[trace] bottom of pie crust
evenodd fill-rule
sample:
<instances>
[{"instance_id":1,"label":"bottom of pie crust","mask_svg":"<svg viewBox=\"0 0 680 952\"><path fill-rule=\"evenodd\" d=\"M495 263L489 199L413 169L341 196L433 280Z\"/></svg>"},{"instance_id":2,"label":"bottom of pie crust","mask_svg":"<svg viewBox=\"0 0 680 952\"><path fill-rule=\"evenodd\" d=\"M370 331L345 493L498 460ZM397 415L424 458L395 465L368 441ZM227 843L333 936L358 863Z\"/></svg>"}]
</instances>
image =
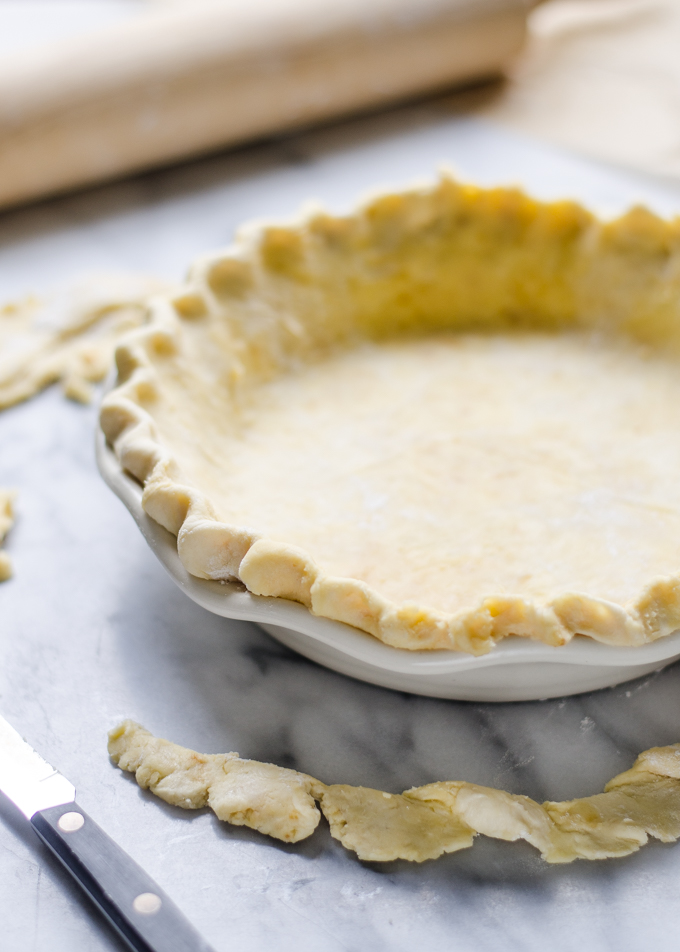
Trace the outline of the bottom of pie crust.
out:
<instances>
[{"instance_id":1,"label":"bottom of pie crust","mask_svg":"<svg viewBox=\"0 0 680 952\"><path fill-rule=\"evenodd\" d=\"M679 569L680 507L680 378L676 362L624 340L572 333L447 334L360 345L257 386L236 407L184 379L175 394L168 380L153 412L163 440L185 473L212 500L220 521L251 528L257 535L299 547L311 555L323 575L358 579L396 604L411 602L453 614L491 595L515 594L546 604L561 592L582 592L624 606L650 582Z\"/></svg>"}]
</instances>

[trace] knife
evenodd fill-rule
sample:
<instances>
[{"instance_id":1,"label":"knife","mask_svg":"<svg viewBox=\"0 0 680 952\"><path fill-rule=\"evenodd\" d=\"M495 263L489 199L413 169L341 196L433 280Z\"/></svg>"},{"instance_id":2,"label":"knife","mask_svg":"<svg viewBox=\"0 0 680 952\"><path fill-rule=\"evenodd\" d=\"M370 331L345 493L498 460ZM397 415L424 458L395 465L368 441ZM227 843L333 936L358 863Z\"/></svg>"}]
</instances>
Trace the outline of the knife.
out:
<instances>
[{"instance_id":1,"label":"knife","mask_svg":"<svg viewBox=\"0 0 680 952\"><path fill-rule=\"evenodd\" d=\"M33 750L4 718L0 715L0 789L30 821L37 834L67 869L134 952L214 952L161 889L88 815L75 801L75 787Z\"/></svg>"}]
</instances>

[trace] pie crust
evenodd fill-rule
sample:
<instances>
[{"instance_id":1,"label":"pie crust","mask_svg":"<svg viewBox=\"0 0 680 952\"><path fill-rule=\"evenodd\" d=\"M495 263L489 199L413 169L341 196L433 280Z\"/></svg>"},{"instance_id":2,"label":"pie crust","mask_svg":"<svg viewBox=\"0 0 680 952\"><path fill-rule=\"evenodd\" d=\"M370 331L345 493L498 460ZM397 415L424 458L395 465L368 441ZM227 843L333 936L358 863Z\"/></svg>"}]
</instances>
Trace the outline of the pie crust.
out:
<instances>
[{"instance_id":1,"label":"pie crust","mask_svg":"<svg viewBox=\"0 0 680 952\"><path fill-rule=\"evenodd\" d=\"M666 222L639 206L614 222L603 222L574 202L541 203L515 189L463 186L444 174L436 185L379 196L344 218L313 209L291 225L255 224L242 231L233 247L196 261L182 290L152 299L149 324L130 334L117 348L118 382L102 404L101 425L124 468L144 485L144 511L177 536L179 557L190 574L207 579L239 579L253 594L299 600L315 614L348 623L398 648L460 650L481 655L510 634L560 646L578 633L611 645L642 645L680 628L680 488L680 220Z\"/></svg>"}]
</instances>

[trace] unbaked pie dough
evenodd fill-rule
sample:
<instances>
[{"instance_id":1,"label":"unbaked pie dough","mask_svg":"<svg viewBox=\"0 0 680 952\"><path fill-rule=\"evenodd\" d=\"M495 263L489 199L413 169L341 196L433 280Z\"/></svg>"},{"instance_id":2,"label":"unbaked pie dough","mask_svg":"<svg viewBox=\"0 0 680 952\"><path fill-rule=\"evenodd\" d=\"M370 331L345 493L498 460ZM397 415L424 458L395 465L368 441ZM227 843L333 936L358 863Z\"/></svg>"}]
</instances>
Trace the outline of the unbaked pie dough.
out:
<instances>
[{"instance_id":1,"label":"unbaked pie dough","mask_svg":"<svg viewBox=\"0 0 680 952\"><path fill-rule=\"evenodd\" d=\"M557 647L579 633L612 645L639 645L672 633L680 623L680 223L666 222L640 207L607 224L572 202L540 203L513 189L479 189L443 177L437 185L379 197L344 218L313 210L292 226L258 224L243 233L234 247L196 262L182 291L154 299L149 325L130 335L117 351L119 382L104 402L100 421L124 468L144 484L144 510L178 537L178 554L190 574L209 579L240 579L253 594L297 599L318 615L346 622L398 648L460 650L482 655L507 635L527 636Z\"/></svg>"},{"instance_id":2,"label":"unbaked pie dough","mask_svg":"<svg viewBox=\"0 0 680 952\"><path fill-rule=\"evenodd\" d=\"M171 283L149 276L128 274L100 274L44 298L30 297L0 306L0 411L32 397L51 384L60 382L66 397L85 404L92 399L93 383L101 381L109 370L116 344L122 336L145 322L147 316L146 301L149 295L168 289Z\"/></svg>"},{"instance_id":3,"label":"unbaked pie dough","mask_svg":"<svg viewBox=\"0 0 680 952\"><path fill-rule=\"evenodd\" d=\"M146 298L151 294L170 287L169 283L146 275L108 274L85 280L62 292L43 299L32 296L0 306L0 411L33 397L55 382L60 382L65 396L77 402L88 403L93 396L93 384L102 380L109 369L116 344L121 337L147 320ZM13 523L12 501L14 493L0 489L0 545ZM9 554L0 550L0 582L9 579L13 572Z\"/></svg>"},{"instance_id":4,"label":"unbaked pie dough","mask_svg":"<svg viewBox=\"0 0 680 952\"><path fill-rule=\"evenodd\" d=\"M2 544L14 521L13 501L15 493L11 491L0 489L0 545ZM9 555L4 551L0 551L0 582L8 580L12 575L12 566Z\"/></svg>"},{"instance_id":5,"label":"unbaked pie dough","mask_svg":"<svg viewBox=\"0 0 680 952\"><path fill-rule=\"evenodd\" d=\"M333 836L364 861L410 860L420 862L471 846L477 833L512 842L523 838L540 851L544 860L553 863L626 856L646 844L649 836L671 843L680 837L680 744L650 749L639 756L630 770L613 778L601 794L571 801L538 803L529 798L465 782L440 782L394 794L350 785L327 785L294 770L240 758L236 753L205 755L158 738L128 719L109 732L109 754L121 769L134 773L138 783L169 803L189 810L209 806L221 820L237 825L244 825L287 842L297 842L313 834L323 811Z\"/></svg>"}]
</instances>

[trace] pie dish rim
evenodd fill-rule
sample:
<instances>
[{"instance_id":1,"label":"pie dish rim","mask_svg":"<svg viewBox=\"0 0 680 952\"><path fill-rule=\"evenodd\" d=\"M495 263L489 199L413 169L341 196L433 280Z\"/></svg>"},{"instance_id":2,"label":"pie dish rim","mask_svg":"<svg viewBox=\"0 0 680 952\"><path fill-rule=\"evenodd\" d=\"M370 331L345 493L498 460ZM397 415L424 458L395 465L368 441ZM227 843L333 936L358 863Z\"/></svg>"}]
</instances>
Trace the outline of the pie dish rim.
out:
<instances>
[{"instance_id":1,"label":"pie dish rim","mask_svg":"<svg viewBox=\"0 0 680 952\"><path fill-rule=\"evenodd\" d=\"M612 646L579 636L561 648L522 638L505 639L492 652L478 656L447 650L409 650L394 648L345 623L313 615L302 604L286 599L254 595L236 583L200 579L189 574L178 557L175 537L142 510L142 486L124 470L101 430L97 429L95 445L96 461L102 478L128 510L150 548L178 588L195 603L223 618L253 622L293 650L328 668L369 683L424 696L485 702L530 701L576 694L624 683L665 667L680 658L680 630L657 641L640 646ZM509 674L499 686L497 675L501 671ZM556 675L546 678L547 669L555 669Z\"/></svg>"}]
</instances>

